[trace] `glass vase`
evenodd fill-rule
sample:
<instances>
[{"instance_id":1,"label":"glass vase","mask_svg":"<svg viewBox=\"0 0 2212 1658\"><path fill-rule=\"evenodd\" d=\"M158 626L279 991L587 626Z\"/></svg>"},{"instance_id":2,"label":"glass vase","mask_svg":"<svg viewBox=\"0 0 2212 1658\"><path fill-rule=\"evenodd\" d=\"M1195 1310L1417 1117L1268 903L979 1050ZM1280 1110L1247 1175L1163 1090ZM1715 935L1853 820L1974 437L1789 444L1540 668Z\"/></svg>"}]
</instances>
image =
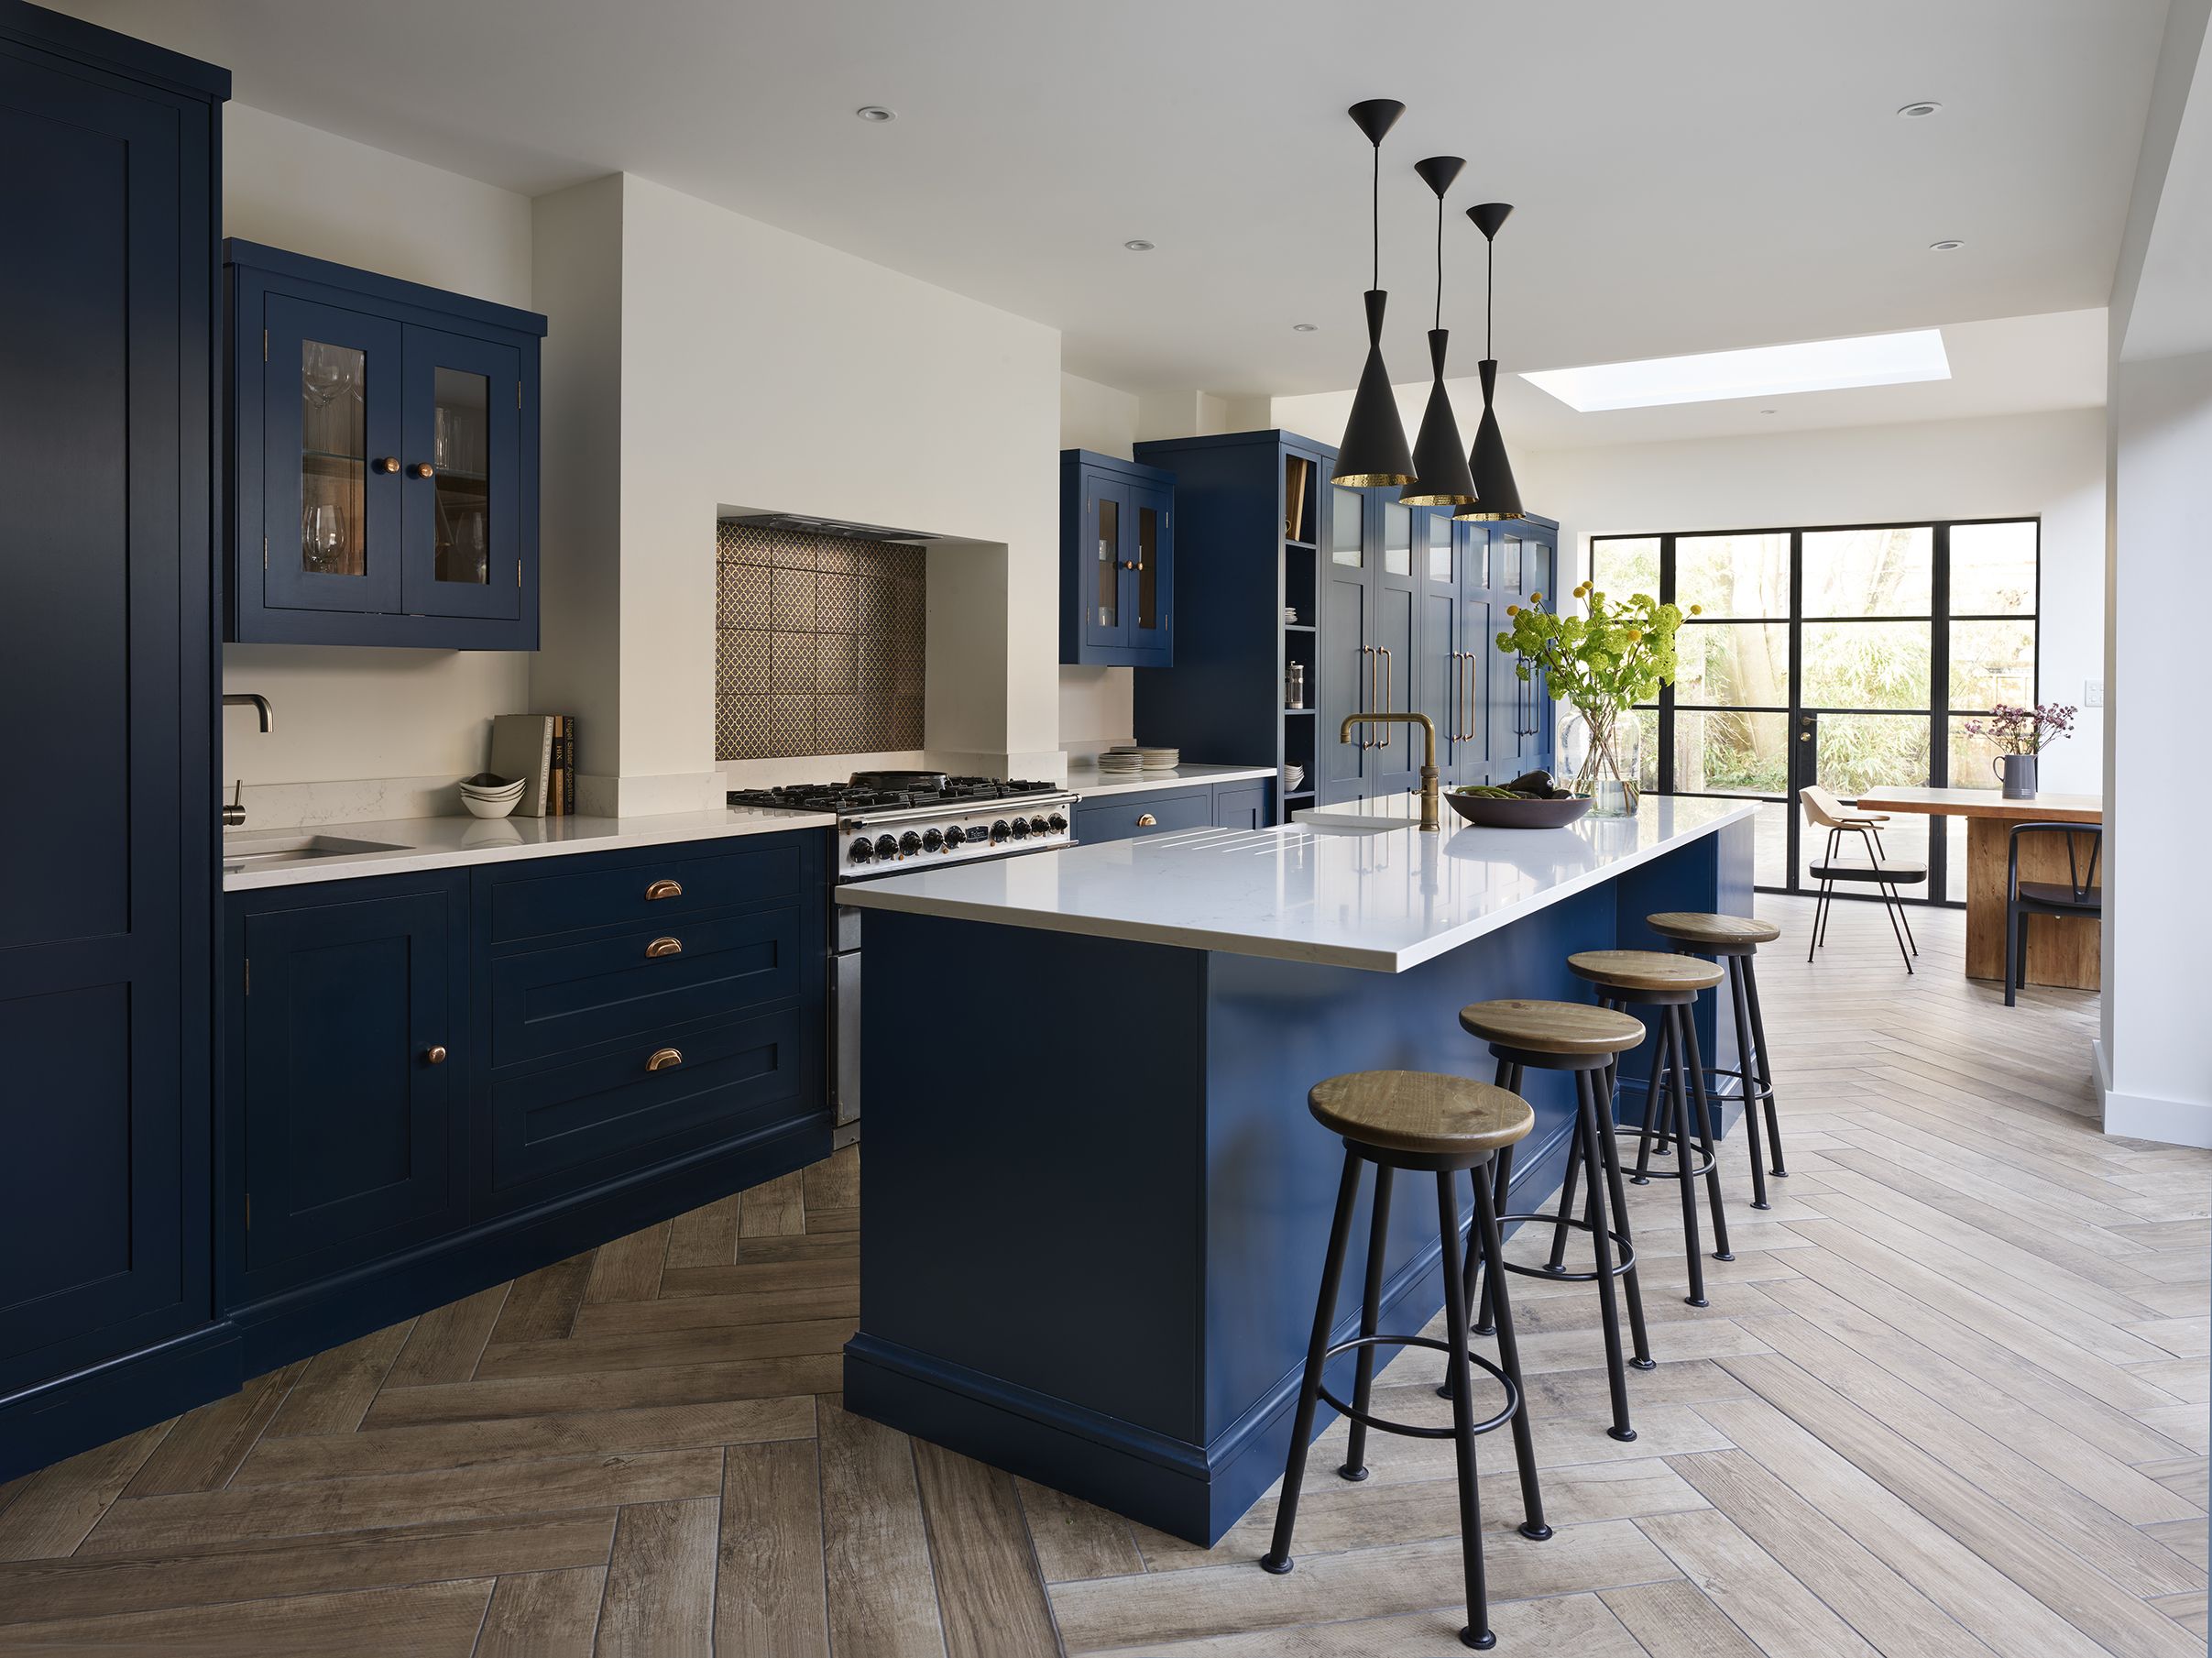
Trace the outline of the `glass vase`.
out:
<instances>
[{"instance_id":1,"label":"glass vase","mask_svg":"<svg viewBox=\"0 0 2212 1658\"><path fill-rule=\"evenodd\" d=\"M1570 792L1593 801L1590 815L1594 818L1628 818L1636 814L1639 796L1643 722L1632 710L1576 708L1565 720L1561 732L1561 760L1571 775Z\"/></svg>"}]
</instances>

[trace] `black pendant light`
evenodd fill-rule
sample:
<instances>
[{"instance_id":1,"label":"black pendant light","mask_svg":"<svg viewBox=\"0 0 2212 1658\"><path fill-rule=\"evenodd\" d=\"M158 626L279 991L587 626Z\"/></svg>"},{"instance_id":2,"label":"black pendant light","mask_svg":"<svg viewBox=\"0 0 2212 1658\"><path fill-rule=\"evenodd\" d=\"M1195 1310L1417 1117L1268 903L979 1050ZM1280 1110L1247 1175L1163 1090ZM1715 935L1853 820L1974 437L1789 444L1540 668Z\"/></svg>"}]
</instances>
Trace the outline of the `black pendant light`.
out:
<instances>
[{"instance_id":1,"label":"black pendant light","mask_svg":"<svg viewBox=\"0 0 2212 1658\"><path fill-rule=\"evenodd\" d=\"M1434 323L1428 335L1432 364L1432 387L1413 451L1416 480L1403 489L1400 500L1408 505L1464 507L1474 505L1479 499L1444 382L1448 336L1440 320L1443 277L1443 197L1465 164L1462 157L1430 157L1416 163L1416 170L1437 196L1437 295Z\"/></svg>"},{"instance_id":2,"label":"black pendant light","mask_svg":"<svg viewBox=\"0 0 2212 1658\"><path fill-rule=\"evenodd\" d=\"M1417 477L1379 345L1388 294L1379 288L1379 158L1382 140L1404 112L1405 104L1396 100L1368 100L1352 105L1348 112L1375 148L1373 191L1373 284L1364 296L1369 347L1332 476L1333 482L1354 487L1405 485Z\"/></svg>"},{"instance_id":3,"label":"black pendant light","mask_svg":"<svg viewBox=\"0 0 2212 1658\"><path fill-rule=\"evenodd\" d=\"M1484 407L1469 461L1479 501L1454 513L1456 519L1489 522L1517 520L1526 517L1494 409L1497 364L1491 353L1491 318L1495 291L1495 236L1513 210L1510 204L1491 202L1468 208L1468 215L1486 239L1485 356L1479 367Z\"/></svg>"}]
</instances>

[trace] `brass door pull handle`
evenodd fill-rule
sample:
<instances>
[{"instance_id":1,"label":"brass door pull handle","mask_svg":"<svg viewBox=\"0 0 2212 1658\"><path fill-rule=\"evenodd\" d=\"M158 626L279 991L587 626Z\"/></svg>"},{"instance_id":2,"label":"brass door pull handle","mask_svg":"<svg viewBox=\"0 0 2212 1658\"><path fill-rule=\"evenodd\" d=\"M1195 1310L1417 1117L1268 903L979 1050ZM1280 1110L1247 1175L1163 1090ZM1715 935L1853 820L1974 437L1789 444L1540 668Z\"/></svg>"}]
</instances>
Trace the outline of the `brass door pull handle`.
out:
<instances>
[{"instance_id":1,"label":"brass door pull handle","mask_svg":"<svg viewBox=\"0 0 2212 1658\"><path fill-rule=\"evenodd\" d=\"M434 468L432 464L425 462L418 462L408 467L409 475L420 479L430 479L435 477Z\"/></svg>"},{"instance_id":2,"label":"brass door pull handle","mask_svg":"<svg viewBox=\"0 0 2212 1658\"><path fill-rule=\"evenodd\" d=\"M652 882L643 895L647 901L655 901L682 895L684 890L680 883L673 880L662 879Z\"/></svg>"},{"instance_id":3,"label":"brass door pull handle","mask_svg":"<svg viewBox=\"0 0 2212 1658\"><path fill-rule=\"evenodd\" d=\"M645 1068L649 1073L679 1066L683 1061L683 1056L680 1050L672 1047L664 1047L654 1051L647 1060Z\"/></svg>"},{"instance_id":4,"label":"brass door pull handle","mask_svg":"<svg viewBox=\"0 0 2212 1658\"><path fill-rule=\"evenodd\" d=\"M674 937L663 936L653 940L648 945L644 952L647 958L655 959L678 955L682 952L683 947L680 940Z\"/></svg>"},{"instance_id":5,"label":"brass door pull handle","mask_svg":"<svg viewBox=\"0 0 2212 1658\"><path fill-rule=\"evenodd\" d=\"M433 1066L443 1063L448 1056L448 1049L443 1045L433 1045L425 1051L423 1057L425 1063Z\"/></svg>"},{"instance_id":6,"label":"brass door pull handle","mask_svg":"<svg viewBox=\"0 0 2212 1658\"><path fill-rule=\"evenodd\" d=\"M1140 815L1136 820L1136 826L1140 828L1156 827L1157 821L1156 817L1150 813L1144 813Z\"/></svg>"},{"instance_id":7,"label":"brass door pull handle","mask_svg":"<svg viewBox=\"0 0 2212 1658\"><path fill-rule=\"evenodd\" d=\"M383 474L394 474L400 470L400 463L396 456L385 456L378 459L372 463L372 470Z\"/></svg>"}]
</instances>

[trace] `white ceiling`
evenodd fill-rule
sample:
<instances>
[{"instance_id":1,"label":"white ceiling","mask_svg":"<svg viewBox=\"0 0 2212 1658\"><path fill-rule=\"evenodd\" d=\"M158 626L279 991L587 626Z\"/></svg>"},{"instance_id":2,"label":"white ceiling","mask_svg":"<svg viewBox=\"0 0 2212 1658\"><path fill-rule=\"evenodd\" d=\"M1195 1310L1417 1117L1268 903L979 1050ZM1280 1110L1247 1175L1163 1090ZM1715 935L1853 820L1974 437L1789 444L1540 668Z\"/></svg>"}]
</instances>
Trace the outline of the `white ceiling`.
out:
<instances>
[{"instance_id":1,"label":"white ceiling","mask_svg":"<svg viewBox=\"0 0 2212 1658\"><path fill-rule=\"evenodd\" d=\"M1384 282L1395 298L1387 349L1401 379L1418 375L1431 293L1432 203L1410 163L1435 150L1470 157L1448 224L1449 303L1460 362L1480 356L1479 239L1457 209L1494 197L1519 204L1499 244L1499 355L1510 371L2098 307L2106 303L2167 0L1581 0L1569 5L1482 0L1121 0L1109 6L991 0L61 0L85 16L230 66L240 101L530 194L624 169L1062 329L1068 369L1125 389L1289 394L1349 385L1360 361L1359 291L1367 284L1367 150L1342 110L1360 97L1399 96L1411 107L1384 151ZM1913 122L1892 113L1912 99L1940 99L1943 114ZM890 104L900 119L871 126L850 114L861 103Z\"/></svg>"}]
</instances>

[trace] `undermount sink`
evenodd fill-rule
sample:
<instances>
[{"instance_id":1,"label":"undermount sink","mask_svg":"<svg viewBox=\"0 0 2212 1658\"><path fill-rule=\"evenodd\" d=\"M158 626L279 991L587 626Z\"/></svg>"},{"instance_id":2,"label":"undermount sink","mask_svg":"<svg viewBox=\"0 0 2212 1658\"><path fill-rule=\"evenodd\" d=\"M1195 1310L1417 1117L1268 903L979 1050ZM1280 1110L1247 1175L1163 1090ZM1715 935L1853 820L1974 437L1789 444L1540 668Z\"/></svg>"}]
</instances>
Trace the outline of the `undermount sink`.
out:
<instances>
[{"instance_id":1,"label":"undermount sink","mask_svg":"<svg viewBox=\"0 0 2212 1658\"><path fill-rule=\"evenodd\" d=\"M355 855L404 850L396 844L374 842L320 834L261 837L224 845L222 864L226 873L252 867L345 855Z\"/></svg>"}]
</instances>

